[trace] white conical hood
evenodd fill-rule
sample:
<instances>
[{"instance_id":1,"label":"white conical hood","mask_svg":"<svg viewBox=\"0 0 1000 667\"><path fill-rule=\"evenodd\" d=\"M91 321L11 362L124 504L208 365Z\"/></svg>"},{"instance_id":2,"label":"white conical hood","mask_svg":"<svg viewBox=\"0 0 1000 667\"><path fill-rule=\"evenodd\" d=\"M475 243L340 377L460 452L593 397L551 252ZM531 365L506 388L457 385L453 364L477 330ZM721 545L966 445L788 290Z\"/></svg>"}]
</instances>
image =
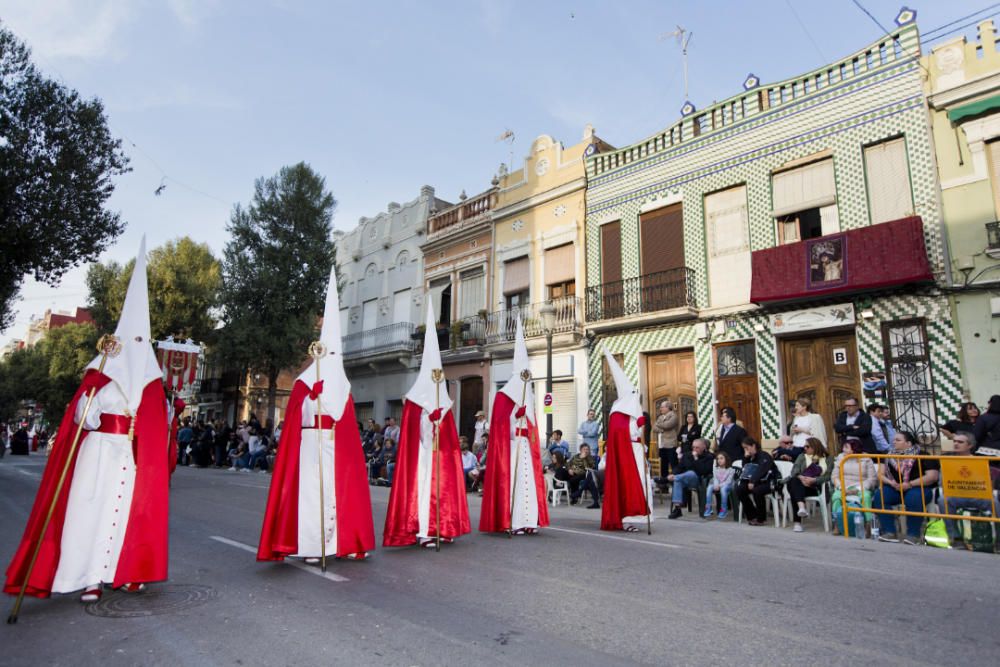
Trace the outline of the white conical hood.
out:
<instances>
[{"instance_id":1,"label":"white conical hood","mask_svg":"<svg viewBox=\"0 0 1000 667\"><path fill-rule=\"evenodd\" d=\"M350 384L344 369L342 351L343 347L340 326L340 309L335 266L331 271L328 288L321 331L319 341L327 348L327 355L318 360L320 372L319 377L324 383L321 401L323 413L338 421L343 415L350 392ZM310 387L317 381L316 361L315 358L297 378Z\"/></svg>"},{"instance_id":2,"label":"white conical hood","mask_svg":"<svg viewBox=\"0 0 1000 667\"><path fill-rule=\"evenodd\" d=\"M637 419L643 415L639 394L621 367L606 348L605 354L608 365L616 386L617 394L617 399L612 406L610 412L620 412Z\"/></svg>"},{"instance_id":3,"label":"white conical hood","mask_svg":"<svg viewBox=\"0 0 1000 667\"><path fill-rule=\"evenodd\" d=\"M130 411L134 415L138 408L145 388L151 380L162 380L162 372L157 362L155 352L151 343L149 312L145 234L143 235L115 334L122 346L118 355L107 359L103 372L114 381L123 393ZM102 355L97 355L87 368L99 368Z\"/></svg>"},{"instance_id":4,"label":"white conical hood","mask_svg":"<svg viewBox=\"0 0 1000 667\"><path fill-rule=\"evenodd\" d=\"M443 414L452 407L452 401L448 394L446 381L441 381L440 386L440 393L431 376L431 370L436 369L443 369L439 347L432 305L428 303L425 337L420 369L417 379L405 397L409 400L419 405L429 412L433 412L438 406L438 398Z\"/></svg>"},{"instance_id":5,"label":"white conical hood","mask_svg":"<svg viewBox=\"0 0 1000 667\"><path fill-rule=\"evenodd\" d=\"M523 370L530 370L530 365L521 318L518 314L516 330L514 353L511 376L500 392L506 395L519 407L522 403L522 393L524 393L523 399L528 419L534 422L534 397L531 379L529 380L525 392L525 383L520 376Z\"/></svg>"}]
</instances>

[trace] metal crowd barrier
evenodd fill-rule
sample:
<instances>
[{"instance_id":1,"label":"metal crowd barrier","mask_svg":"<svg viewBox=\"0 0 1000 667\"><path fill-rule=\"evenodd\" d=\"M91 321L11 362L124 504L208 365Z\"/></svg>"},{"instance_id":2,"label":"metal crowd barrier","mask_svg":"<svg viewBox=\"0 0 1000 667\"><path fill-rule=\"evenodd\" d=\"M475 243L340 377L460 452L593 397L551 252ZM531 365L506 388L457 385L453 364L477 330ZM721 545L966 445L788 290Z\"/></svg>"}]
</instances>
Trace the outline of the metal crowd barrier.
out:
<instances>
[{"instance_id":1,"label":"metal crowd barrier","mask_svg":"<svg viewBox=\"0 0 1000 667\"><path fill-rule=\"evenodd\" d=\"M895 454L873 454L861 453L845 455L839 470L840 490L840 501L842 508L842 530L844 538L849 538L848 513L852 512L933 518L961 521L986 521L992 523L1000 523L1000 516L974 516L927 511L927 490L939 489L941 498L976 498L992 502L995 498L991 477L989 471L990 466L1000 467L1000 456L917 455ZM861 508L848 505L844 479L844 470L853 458L858 461L858 479L863 480L863 461L866 457L874 463L880 498L884 498L885 482L879 474L879 467L885 461L892 459L902 460L914 459L918 468L918 479L920 483L910 488L920 488L922 512L906 510L900 490L901 499L899 510L870 507L864 507L863 490ZM937 482L924 484L923 460L934 460L952 463L957 467L964 463L974 463L974 466L963 466L968 475L963 479L946 481L956 483L956 490L950 493L946 492L945 481L941 474L945 466L941 466ZM897 465L897 481L901 486L902 480L898 475ZM969 493L981 494L980 498ZM978 473L971 468L979 468ZM948 506L942 502L946 511ZM958 470L960 477L963 469Z\"/></svg>"}]
</instances>

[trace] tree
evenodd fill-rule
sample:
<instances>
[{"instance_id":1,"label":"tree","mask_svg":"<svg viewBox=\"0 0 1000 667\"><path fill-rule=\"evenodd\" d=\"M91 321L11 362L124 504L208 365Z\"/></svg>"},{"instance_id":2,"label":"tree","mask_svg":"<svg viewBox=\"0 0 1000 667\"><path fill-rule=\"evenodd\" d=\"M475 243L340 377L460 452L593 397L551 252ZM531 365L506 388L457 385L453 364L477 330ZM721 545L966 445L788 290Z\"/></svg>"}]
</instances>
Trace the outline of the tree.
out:
<instances>
[{"instance_id":1,"label":"tree","mask_svg":"<svg viewBox=\"0 0 1000 667\"><path fill-rule=\"evenodd\" d=\"M64 273L75 266L95 260L101 251L122 232L124 225L119 215L103 208L114 189L112 178L128 172L128 159L121 148L121 141L111 137L102 105L99 99L83 100L77 92L42 76L30 60L30 50L0 23L0 227L3 231L2 252L9 266L0 276L0 331L12 323L14 302L26 275L56 286Z\"/></svg>"},{"instance_id":2,"label":"tree","mask_svg":"<svg viewBox=\"0 0 1000 667\"><path fill-rule=\"evenodd\" d=\"M221 267L206 244L199 244L186 236L153 249L149 254L148 273L151 331L153 339L161 339L169 335L188 337L200 342L211 338L216 324L215 311L221 286ZM113 332L119 318L134 265L134 260L123 266L115 262L93 264L88 270L86 280L89 292L88 307L99 329L104 332Z\"/></svg>"},{"instance_id":3,"label":"tree","mask_svg":"<svg viewBox=\"0 0 1000 667\"><path fill-rule=\"evenodd\" d=\"M41 349L46 365L48 380L46 391L35 399L43 403L51 421L58 420L59 414L66 406L79 386L87 364L94 359L97 354L96 346L98 338L98 331L92 323L70 323L58 328L49 330L37 347Z\"/></svg>"},{"instance_id":4,"label":"tree","mask_svg":"<svg viewBox=\"0 0 1000 667\"><path fill-rule=\"evenodd\" d=\"M322 314L329 275L336 258L331 221L336 202L332 194L325 189L325 180L304 163L282 168L274 177L256 179L253 199L247 207L236 205L227 228L231 236L223 254L223 284L221 294L223 327L220 332L219 352L231 366L263 373L268 379L268 418L274 420L278 376L282 370L297 367L305 358L309 342L315 339L318 321Z\"/></svg>"},{"instance_id":5,"label":"tree","mask_svg":"<svg viewBox=\"0 0 1000 667\"><path fill-rule=\"evenodd\" d=\"M48 396L49 384L47 361L43 351L39 346L15 350L0 362L0 421L9 420L16 416L25 400L34 400L42 403L47 412L50 408L44 402ZM57 411L62 408L53 408Z\"/></svg>"}]
</instances>

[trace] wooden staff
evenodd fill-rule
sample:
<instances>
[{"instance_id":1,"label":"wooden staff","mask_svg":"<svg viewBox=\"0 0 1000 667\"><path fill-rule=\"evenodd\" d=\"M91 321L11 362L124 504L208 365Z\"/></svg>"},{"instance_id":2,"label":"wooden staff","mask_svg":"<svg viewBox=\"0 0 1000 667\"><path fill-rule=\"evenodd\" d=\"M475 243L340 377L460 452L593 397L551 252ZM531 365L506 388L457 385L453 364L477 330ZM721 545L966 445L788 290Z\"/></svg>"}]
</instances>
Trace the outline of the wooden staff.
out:
<instances>
[{"instance_id":1,"label":"wooden staff","mask_svg":"<svg viewBox=\"0 0 1000 667\"><path fill-rule=\"evenodd\" d=\"M71 444L69 452L59 478L54 494L43 523L18 595L10 615L7 620L7 624L16 624L20 608L43 541L61 494L70 466L74 460L75 452L80 441L83 429L97 389L93 386L88 393L86 403ZM122 346L120 340L112 335L104 334L97 343L97 350L102 355L97 371L102 374L108 357L116 357L121 351Z\"/></svg>"},{"instance_id":2,"label":"wooden staff","mask_svg":"<svg viewBox=\"0 0 1000 667\"><path fill-rule=\"evenodd\" d=\"M436 469L436 534L436 551L440 552L441 540L441 465L440 442L440 423L441 419L439 415L438 421L434 426L433 451L435 458L434 464ZM440 411L440 387L444 379L443 369L432 369L431 374L431 379L435 383L436 393L436 406L438 411Z\"/></svg>"},{"instance_id":3,"label":"wooden staff","mask_svg":"<svg viewBox=\"0 0 1000 667\"><path fill-rule=\"evenodd\" d=\"M647 528L647 535L651 535L651 513L650 504L652 499L651 496L651 491L648 485L648 481L649 464L647 452L643 450L643 485L644 483L643 493L646 504ZM642 443L643 449L646 450L646 445Z\"/></svg>"},{"instance_id":4,"label":"wooden staff","mask_svg":"<svg viewBox=\"0 0 1000 667\"><path fill-rule=\"evenodd\" d=\"M323 461L322 414L321 396L316 396L317 409L316 414L316 426L318 453L319 499L319 507L321 547L321 571L326 573L326 540L325 517L324 488ZM321 382L320 359L327 355L327 347L320 341L314 341L309 345L308 352L315 362L317 383Z\"/></svg>"},{"instance_id":5,"label":"wooden staff","mask_svg":"<svg viewBox=\"0 0 1000 667\"><path fill-rule=\"evenodd\" d=\"M512 539L513 531L513 517L516 489L518 478L520 452L520 448L517 438L517 430L521 428L522 422L527 425L526 408L526 392L528 384L531 378L530 370L525 369L521 371L520 376L523 382L521 408L525 409L525 414L517 422L513 441L516 449L515 456L515 465L511 493L509 522L508 537Z\"/></svg>"},{"instance_id":6,"label":"wooden staff","mask_svg":"<svg viewBox=\"0 0 1000 667\"><path fill-rule=\"evenodd\" d=\"M168 423L168 440L167 444L168 464L168 469L171 463L170 458L171 443L169 435L173 429L173 420L177 417L179 423L179 417L175 412L175 405L178 389L173 388L171 392L170 407L171 418ZM171 355L168 367L168 378L172 374L176 377L183 371L186 365L185 357L181 356ZM170 383L172 387L176 387L176 383ZM172 484L172 479L167 484Z\"/></svg>"}]
</instances>

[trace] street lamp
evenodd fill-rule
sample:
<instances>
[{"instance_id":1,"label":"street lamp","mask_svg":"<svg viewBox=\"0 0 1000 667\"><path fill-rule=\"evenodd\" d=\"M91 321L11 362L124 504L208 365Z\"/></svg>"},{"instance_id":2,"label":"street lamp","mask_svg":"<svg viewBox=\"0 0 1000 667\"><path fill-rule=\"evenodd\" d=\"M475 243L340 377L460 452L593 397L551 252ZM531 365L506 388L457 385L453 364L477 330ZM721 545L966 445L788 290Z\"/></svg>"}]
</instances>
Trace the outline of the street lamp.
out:
<instances>
[{"instance_id":1,"label":"street lamp","mask_svg":"<svg viewBox=\"0 0 1000 667\"><path fill-rule=\"evenodd\" d=\"M547 366L546 385L546 395L552 394L552 340L555 323L556 310L550 299L544 303L539 310L539 314L544 332L546 337L547 353L546 362ZM547 437L551 437L553 430L553 417L550 409L546 415L546 419Z\"/></svg>"}]
</instances>

